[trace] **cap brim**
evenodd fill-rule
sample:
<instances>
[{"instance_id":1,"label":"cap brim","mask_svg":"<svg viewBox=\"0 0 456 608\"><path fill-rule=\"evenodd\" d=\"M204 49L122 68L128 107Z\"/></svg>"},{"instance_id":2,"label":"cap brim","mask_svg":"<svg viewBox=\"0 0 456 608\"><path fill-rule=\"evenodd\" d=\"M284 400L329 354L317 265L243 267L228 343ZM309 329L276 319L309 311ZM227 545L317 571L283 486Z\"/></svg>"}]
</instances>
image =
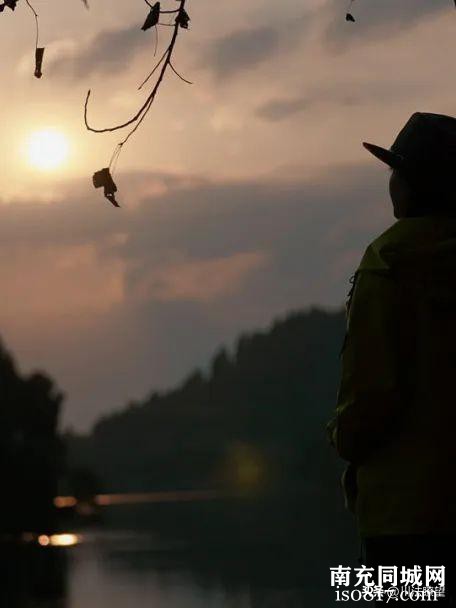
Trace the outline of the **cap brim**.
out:
<instances>
[{"instance_id":1,"label":"cap brim","mask_svg":"<svg viewBox=\"0 0 456 608\"><path fill-rule=\"evenodd\" d=\"M399 168L403 165L404 159L402 156L392 151L373 144L367 142L363 142L363 146L372 154L381 161L388 165L392 168Z\"/></svg>"}]
</instances>

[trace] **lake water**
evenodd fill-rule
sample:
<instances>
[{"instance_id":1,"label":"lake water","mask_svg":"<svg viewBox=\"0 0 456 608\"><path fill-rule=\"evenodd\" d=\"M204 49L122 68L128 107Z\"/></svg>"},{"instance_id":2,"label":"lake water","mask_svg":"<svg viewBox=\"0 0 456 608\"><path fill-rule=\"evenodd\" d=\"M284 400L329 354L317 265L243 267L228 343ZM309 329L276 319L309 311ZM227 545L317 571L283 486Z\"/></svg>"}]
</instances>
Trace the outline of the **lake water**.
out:
<instances>
[{"instance_id":1,"label":"lake water","mask_svg":"<svg viewBox=\"0 0 456 608\"><path fill-rule=\"evenodd\" d=\"M73 549L68 569L69 579L66 608L128 608L132 606L150 606L156 608L225 608L237 606L241 608L250 606L248 589L241 587L237 589L225 589L223 585L214 580L199 580L198 576L174 548L156 547L152 537L127 532L97 533L91 532L83 535L82 543Z\"/></svg>"},{"instance_id":2,"label":"lake water","mask_svg":"<svg viewBox=\"0 0 456 608\"><path fill-rule=\"evenodd\" d=\"M327 565L315 558L312 567L303 550L298 551L289 547L213 548L209 551L195 550L188 547L165 545L156 540L150 532L95 530L81 531L81 543L69 548L40 547L39 551L23 570L25 578L16 582L5 604L5 597L1 604L13 608L126 608L141 607L164 608L294 608L307 606L327 608L334 597L329 587L329 575ZM8 566L16 572L14 560ZM31 587L25 597L25 586Z\"/></svg>"},{"instance_id":3,"label":"lake water","mask_svg":"<svg viewBox=\"0 0 456 608\"><path fill-rule=\"evenodd\" d=\"M93 521L92 526L79 529L77 520L62 518L60 528L69 532L77 530L77 545L62 547L72 538L70 533L58 538L41 536L20 545L0 543L0 607L15 608L218 608L327 608L335 603L335 592L330 585L330 566L356 566L357 548L353 541L345 511L336 517L326 512L315 499L282 492L267 499L202 500L108 506Z\"/></svg>"}]
</instances>

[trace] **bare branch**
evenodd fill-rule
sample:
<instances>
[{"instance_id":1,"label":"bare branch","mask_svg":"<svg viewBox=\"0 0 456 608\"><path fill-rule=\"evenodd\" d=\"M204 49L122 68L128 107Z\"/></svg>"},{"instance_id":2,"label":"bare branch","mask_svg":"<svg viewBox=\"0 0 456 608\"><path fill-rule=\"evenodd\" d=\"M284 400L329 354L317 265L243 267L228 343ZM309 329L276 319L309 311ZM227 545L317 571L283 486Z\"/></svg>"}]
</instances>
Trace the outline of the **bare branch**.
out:
<instances>
[{"instance_id":1,"label":"bare branch","mask_svg":"<svg viewBox=\"0 0 456 608\"><path fill-rule=\"evenodd\" d=\"M88 118L88 105L91 93L89 89L86 99L84 109L84 120L87 130L96 133L114 132L125 128L139 122L135 127L132 132L128 134L125 141L135 132L137 128L142 122L150 109L167 70L170 65L172 56L180 28L183 22L181 18L186 16L185 8L186 0L179 0L180 4L179 8L179 12L174 25L174 29L170 43L161 61L162 65L159 75L155 84L146 100L134 116L125 122L111 127L99 128L92 127L89 123Z\"/></svg>"},{"instance_id":2,"label":"bare branch","mask_svg":"<svg viewBox=\"0 0 456 608\"><path fill-rule=\"evenodd\" d=\"M168 51L167 49L161 58L150 73L143 82L138 88L139 91L145 84L146 84L156 71L166 56L166 55Z\"/></svg>"},{"instance_id":3,"label":"bare branch","mask_svg":"<svg viewBox=\"0 0 456 608\"><path fill-rule=\"evenodd\" d=\"M34 16L36 29L35 50L35 65L34 76L39 79L42 77L42 67L45 49L44 47L39 48L39 18L38 14L32 5L29 0L26 0L26 3Z\"/></svg>"},{"instance_id":4,"label":"bare branch","mask_svg":"<svg viewBox=\"0 0 456 608\"><path fill-rule=\"evenodd\" d=\"M178 73L171 62L170 61L169 65L173 72L184 82L191 85L194 83L186 79Z\"/></svg>"}]
</instances>

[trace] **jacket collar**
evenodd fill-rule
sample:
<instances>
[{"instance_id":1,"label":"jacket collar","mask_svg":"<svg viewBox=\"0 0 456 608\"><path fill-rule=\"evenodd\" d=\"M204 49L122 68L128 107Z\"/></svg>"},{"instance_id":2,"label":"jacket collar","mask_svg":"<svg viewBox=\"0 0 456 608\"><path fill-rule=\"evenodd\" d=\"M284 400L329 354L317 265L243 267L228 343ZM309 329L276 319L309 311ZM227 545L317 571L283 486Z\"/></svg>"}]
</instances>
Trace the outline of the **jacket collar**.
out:
<instances>
[{"instance_id":1,"label":"jacket collar","mask_svg":"<svg viewBox=\"0 0 456 608\"><path fill-rule=\"evenodd\" d=\"M429 216L423 217L403 218L399 219L372 242L367 248L359 266L358 270L389 271L400 265L410 263L415 265L421 261L428 263L435 259L439 264L445 261L451 263L456 269L456 218L450 217Z\"/></svg>"}]
</instances>

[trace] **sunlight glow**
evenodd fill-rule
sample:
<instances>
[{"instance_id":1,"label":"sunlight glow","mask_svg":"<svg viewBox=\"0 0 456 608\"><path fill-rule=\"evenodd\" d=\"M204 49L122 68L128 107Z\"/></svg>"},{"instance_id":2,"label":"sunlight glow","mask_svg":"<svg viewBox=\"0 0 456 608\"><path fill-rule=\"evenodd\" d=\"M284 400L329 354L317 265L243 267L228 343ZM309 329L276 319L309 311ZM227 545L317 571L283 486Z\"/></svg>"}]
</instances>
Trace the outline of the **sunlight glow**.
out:
<instances>
[{"instance_id":1,"label":"sunlight glow","mask_svg":"<svg viewBox=\"0 0 456 608\"><path fill-rule=\"evenodd\" d=\"M30 165L42 171L48 171L56 169L64 164L68 156L69 150L69 143L67 138L62 132L52 129L45 129L33 132L28 141L27 149L28 151L28 158Z\"/></svg>"}]
</instances>

